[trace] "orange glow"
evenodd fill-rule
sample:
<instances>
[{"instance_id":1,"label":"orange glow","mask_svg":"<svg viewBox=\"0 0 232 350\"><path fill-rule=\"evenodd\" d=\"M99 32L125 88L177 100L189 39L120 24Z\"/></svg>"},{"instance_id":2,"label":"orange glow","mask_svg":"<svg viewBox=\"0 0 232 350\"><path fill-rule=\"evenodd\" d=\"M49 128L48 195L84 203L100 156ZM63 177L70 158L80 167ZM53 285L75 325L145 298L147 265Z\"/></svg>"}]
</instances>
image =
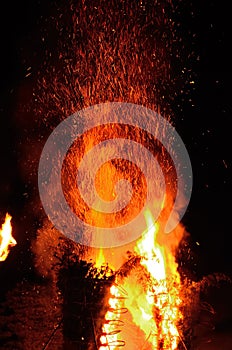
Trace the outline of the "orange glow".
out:
<instances>
[{"instance_id":1,"label":"orange glow","mask_svg":"<svg viewBox=\"0 0 232 350\"><path fill-rule=\"evenodd\" d=\"M17 244L16 240L12 237L12 228L11 221L12 217L7 213L5 218L5 222L3 224L1 229L0 230L0 261L2 261L6 260L10 250L10 247L15 245Z\"/></svg>"}]
</instances>

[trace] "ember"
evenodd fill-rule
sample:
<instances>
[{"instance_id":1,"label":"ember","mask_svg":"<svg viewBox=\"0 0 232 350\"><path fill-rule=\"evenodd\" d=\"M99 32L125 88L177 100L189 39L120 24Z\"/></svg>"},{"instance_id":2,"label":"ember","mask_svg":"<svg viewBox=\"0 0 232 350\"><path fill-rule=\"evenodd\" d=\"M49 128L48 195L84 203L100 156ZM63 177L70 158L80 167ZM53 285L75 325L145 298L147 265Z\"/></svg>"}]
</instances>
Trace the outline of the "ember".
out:
<instances>
[{"instance_id":1,"label":"ember","mask_svg":"<svg viewBox=\"0 0 232 350\"><path fill-rule=\"evenodd\" d=\"M11 221L12 217L7 213L5 218L5 222L4 222L0 231L0 261L5 261L9 253L11 247L16 245L17 243L15 239L13 238L12 233L12 228Z\"/></svg>"}]
</instances>

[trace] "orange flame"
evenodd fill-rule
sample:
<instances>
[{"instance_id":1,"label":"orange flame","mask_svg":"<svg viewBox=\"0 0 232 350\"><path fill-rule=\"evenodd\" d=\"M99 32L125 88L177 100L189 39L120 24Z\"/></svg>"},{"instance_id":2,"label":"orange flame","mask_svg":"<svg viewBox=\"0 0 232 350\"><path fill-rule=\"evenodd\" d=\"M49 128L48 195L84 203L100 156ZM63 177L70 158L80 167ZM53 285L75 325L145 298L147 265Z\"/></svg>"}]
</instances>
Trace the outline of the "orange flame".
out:
<instances>
[{"instance_id":1,"label":"orange flame","mask_svg":"<svg viewBox=\"0 0 232 350\"><path fill-rule=\"evenodd\" d=\"M5 222L3 224L1 229L0 230L0 261L5 261L9 253L10 249L10 247L16 245L17 243L15 239L13 238L12 233L12 228L11 221L12 217L7 213L5 218Z\"/></svg>"}]
</instances>

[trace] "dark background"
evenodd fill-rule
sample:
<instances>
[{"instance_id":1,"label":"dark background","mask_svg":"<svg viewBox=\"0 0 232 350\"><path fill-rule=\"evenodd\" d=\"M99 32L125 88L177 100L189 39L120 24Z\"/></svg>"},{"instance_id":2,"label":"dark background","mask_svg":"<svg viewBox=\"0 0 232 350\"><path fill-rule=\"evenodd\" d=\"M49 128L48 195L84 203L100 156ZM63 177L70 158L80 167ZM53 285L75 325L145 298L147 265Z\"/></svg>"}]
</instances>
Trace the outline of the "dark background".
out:
<instances>
[{"instance_id":1,"label":"dark background","mask_svg":"<svg viewBox=\"0 0 232 350\"><path fill-rule=\"evenodd\" d=\"M196 33L197 39L195 44L199 55L199 62L192 69L195 75L195 88L183 99L177 96L173 106L176 117L176 128L186 145L192 162L194 179L193 192L190 204L183 220L190 235L191 245L195 261L193 265L196 273L201 276L214 272L231 272L232 267L231 240L231 166L230 144L231 136L230 122L232 109L231 100L231 55L230 51L231 39L230 16L229 3L225 1L207 1L192 4L196 15L193 21L189 15L188 4L183 5L183 11L177 15L185 40L191 49L191 37L188 42L187 29ZM27 183L22 173L21 152L26 133L35 132L25 122L25 133L20 122L20 129L17 124L18 109L29 103L32 96L33 76L25 78L29 71L30 61L34 72L38 69L43 52L41 40L39 40L41 27L41 17L48 18L53 12L56 6L55 2L39 1L24 1L18 2L5 2L0 4L0 55L1 59L0 72L0 152L1 156L0 167L0 213L2 221L7 210L13 215L14 234L19 244L15 249L16 253L9 256L9 261L4 264L20 265L20 271L24 271L27 252L30 257L30 238L38 225L37 218L31 216L27 206L30 199L30 191L36 191L34 184ZM196 245L195 241L200 242L200 246ZM26 152L30 153L30 147Z\"/></svg>"}]
</instances>

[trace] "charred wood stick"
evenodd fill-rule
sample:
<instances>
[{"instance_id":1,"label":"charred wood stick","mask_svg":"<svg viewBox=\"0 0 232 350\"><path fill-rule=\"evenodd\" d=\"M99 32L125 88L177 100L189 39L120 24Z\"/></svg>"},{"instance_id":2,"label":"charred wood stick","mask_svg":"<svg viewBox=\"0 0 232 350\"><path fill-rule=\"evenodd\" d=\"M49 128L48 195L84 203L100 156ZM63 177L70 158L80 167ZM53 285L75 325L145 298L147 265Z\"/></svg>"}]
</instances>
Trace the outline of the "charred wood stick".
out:
<instances>
[{"instance_id":1,"label":"charred wood stick","mask_svg":"<svg viewBox=\"0 0 232 350\"><path fill-rule=\"evenodd\" d=\"M51 342L55 334L60 327L63 321L63 317L58 324L54 329L48 339L48 341L47 341L42 349L42 350L46 350Z\"/></svg>"},{"instance_id":2,"label":"charred wood stick","mask_svg":"<svg viewBox=\"0 0 232 350\"><path fill-rule=\"evenodd\" d=\"M117 275L121 277L125 277L130 273L132 269L136 268L139 264L141 259L142 258L138 256L134 256L132 257L122 265L120 269L116 272L116 276Z\"/></svg>"}]
</instances>

